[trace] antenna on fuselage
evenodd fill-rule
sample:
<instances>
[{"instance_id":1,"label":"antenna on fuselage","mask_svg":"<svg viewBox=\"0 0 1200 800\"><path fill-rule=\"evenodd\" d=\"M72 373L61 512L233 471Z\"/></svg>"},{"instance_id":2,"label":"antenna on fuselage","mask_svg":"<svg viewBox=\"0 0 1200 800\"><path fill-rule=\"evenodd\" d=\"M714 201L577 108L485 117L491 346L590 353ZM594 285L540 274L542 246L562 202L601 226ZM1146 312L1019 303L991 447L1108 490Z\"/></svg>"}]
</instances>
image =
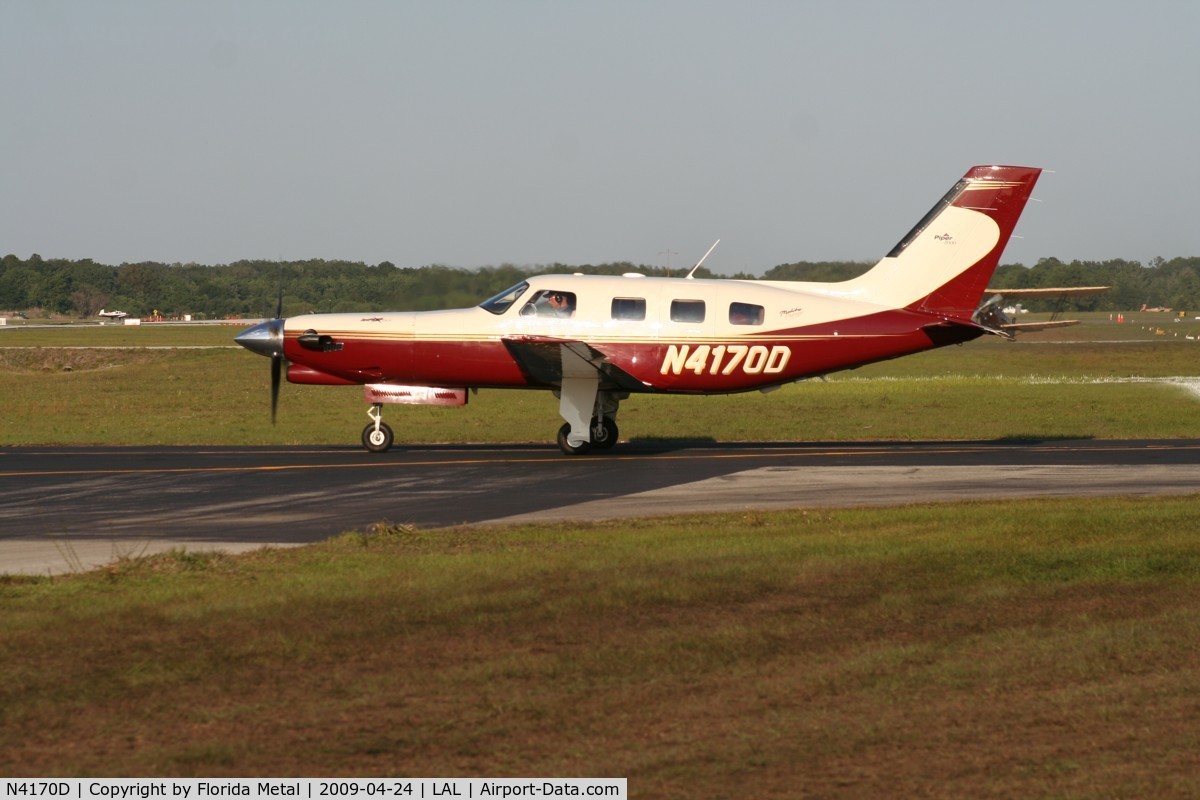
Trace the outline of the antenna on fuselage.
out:
<instances>
[{"instance_id":1,"label":"antenna on fuselage","mask_svg":"<svg viewBox=\"0 0 1200 800\"><path fill-rule=\"evenodd\" d=\"M715 248L719 243L721 239L717 239L704 255L693 267L685 277L685 279L692 279L696 271L703 263L708 256Z\"/></svg>"}]
</instances>

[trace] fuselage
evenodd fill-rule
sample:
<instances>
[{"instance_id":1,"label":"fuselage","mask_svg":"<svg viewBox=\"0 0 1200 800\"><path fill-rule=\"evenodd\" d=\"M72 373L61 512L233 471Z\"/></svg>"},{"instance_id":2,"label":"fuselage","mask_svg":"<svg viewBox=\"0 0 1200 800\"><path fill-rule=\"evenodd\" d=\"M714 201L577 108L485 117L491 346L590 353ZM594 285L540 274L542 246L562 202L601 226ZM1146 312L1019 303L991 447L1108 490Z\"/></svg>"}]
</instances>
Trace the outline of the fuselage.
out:
<instances>
[{"instance_id":1,"label":"fuselage","mask_svg":"<svg viewBox=\"0 0 1200 800\"><path fill-rule=\"evenodd\" d=\"M512 388L554 387L556 381L540 374L525 354L530 347L560 343L584 344L603 361L608 383L625 391L697 393L750 391L977 337L982 331L948 323L934 315L832 294L822 284L584 275L536 275L476 307L432 312L382 312L308 315L285 320L283 354L290 363L289 380L302 383L395 383L413 385ZM558 296L570 308L552 308L547 302Z\"/></svg>"}]
</instances>

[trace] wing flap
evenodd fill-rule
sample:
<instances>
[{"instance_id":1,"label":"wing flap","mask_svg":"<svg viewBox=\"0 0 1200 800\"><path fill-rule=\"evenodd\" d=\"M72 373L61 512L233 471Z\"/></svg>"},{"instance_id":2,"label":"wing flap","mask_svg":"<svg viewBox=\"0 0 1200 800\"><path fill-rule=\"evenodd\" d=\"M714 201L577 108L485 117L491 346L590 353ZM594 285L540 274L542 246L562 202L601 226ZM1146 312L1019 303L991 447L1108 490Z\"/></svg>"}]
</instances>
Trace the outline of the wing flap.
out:
<instances>
[{"instance_id":1,"label":"wing flap","mask_svg":"<svg viewBox=\"0 0 1200 800\"><path fill-rule=\"evenodd\" d=\"M519 337L506 337L501 341L531 384L553 387L560 387L564 378L581 378L599 372L602 389L632 391L647 388L645 384L611 363L605 353L583 341L544 337L523 336Z\"/></svg>"}]
</instances>

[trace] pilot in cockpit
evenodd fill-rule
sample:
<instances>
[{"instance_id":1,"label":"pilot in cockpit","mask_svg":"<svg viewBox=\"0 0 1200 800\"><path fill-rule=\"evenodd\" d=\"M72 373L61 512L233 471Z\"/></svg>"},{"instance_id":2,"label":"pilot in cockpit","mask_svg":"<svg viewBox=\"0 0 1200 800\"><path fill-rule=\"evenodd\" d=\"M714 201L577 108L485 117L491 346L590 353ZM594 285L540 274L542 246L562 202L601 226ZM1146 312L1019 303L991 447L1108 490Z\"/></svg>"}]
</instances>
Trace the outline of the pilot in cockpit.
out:
<instances>
[{"instance_id":1,"label":"pilot in cockpit","mask_svg":"<svg viewBox=\"0 0 1200 800\"><path fill-rule=\"evenodd\" d=\"M551 316L563 318L569 318L573 316L575 309L575 297L573 293L554 291L548 293L548 305Z\"/></svg>"},{"instance_id":2,"label":"pilot in cockpit","mask_svg":"<svg viewBox=\"0 0 1200 800\"><path fill-rule=\"evenodd\" d=\"M563 318L571 318L575 314L575 293L556 290L548 290L542 292L522 309L522 316L536 315L540 317Z\"/></svg>"}]
</instances>

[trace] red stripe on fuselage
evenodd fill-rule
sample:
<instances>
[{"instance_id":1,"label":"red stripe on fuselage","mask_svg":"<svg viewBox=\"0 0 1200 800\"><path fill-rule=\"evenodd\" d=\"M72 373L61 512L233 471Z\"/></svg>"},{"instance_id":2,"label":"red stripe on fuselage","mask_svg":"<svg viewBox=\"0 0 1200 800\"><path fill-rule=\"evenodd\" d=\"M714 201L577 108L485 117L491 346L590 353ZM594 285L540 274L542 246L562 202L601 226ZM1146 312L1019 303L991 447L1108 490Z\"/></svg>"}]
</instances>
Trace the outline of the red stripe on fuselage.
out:
<instances>
[{"instance_id":1,"label":"red stripe on fuselage","mask_svg":"<svg viewBox=\"0 0 1200 800\"><path fill-rule=\"evenodd\" d=\"M587 341L593 349L605 355L608 362L644 384L646 392L719 393L746 391L864 365L975 337L979 333L967 330L934 340L924 329L940 323L940 318L908 310L890 310L867 316L814 325L721 339ZM415 338L356 337L347 335L337 337L343 349L331 352L306 351L291 337L285 343L285 357L293 363L355 383L399 383L408 385L463 386L486 388L527 388L533 385L500 339L454 340L423 340Z\"/></svg>"}]
</instances>

